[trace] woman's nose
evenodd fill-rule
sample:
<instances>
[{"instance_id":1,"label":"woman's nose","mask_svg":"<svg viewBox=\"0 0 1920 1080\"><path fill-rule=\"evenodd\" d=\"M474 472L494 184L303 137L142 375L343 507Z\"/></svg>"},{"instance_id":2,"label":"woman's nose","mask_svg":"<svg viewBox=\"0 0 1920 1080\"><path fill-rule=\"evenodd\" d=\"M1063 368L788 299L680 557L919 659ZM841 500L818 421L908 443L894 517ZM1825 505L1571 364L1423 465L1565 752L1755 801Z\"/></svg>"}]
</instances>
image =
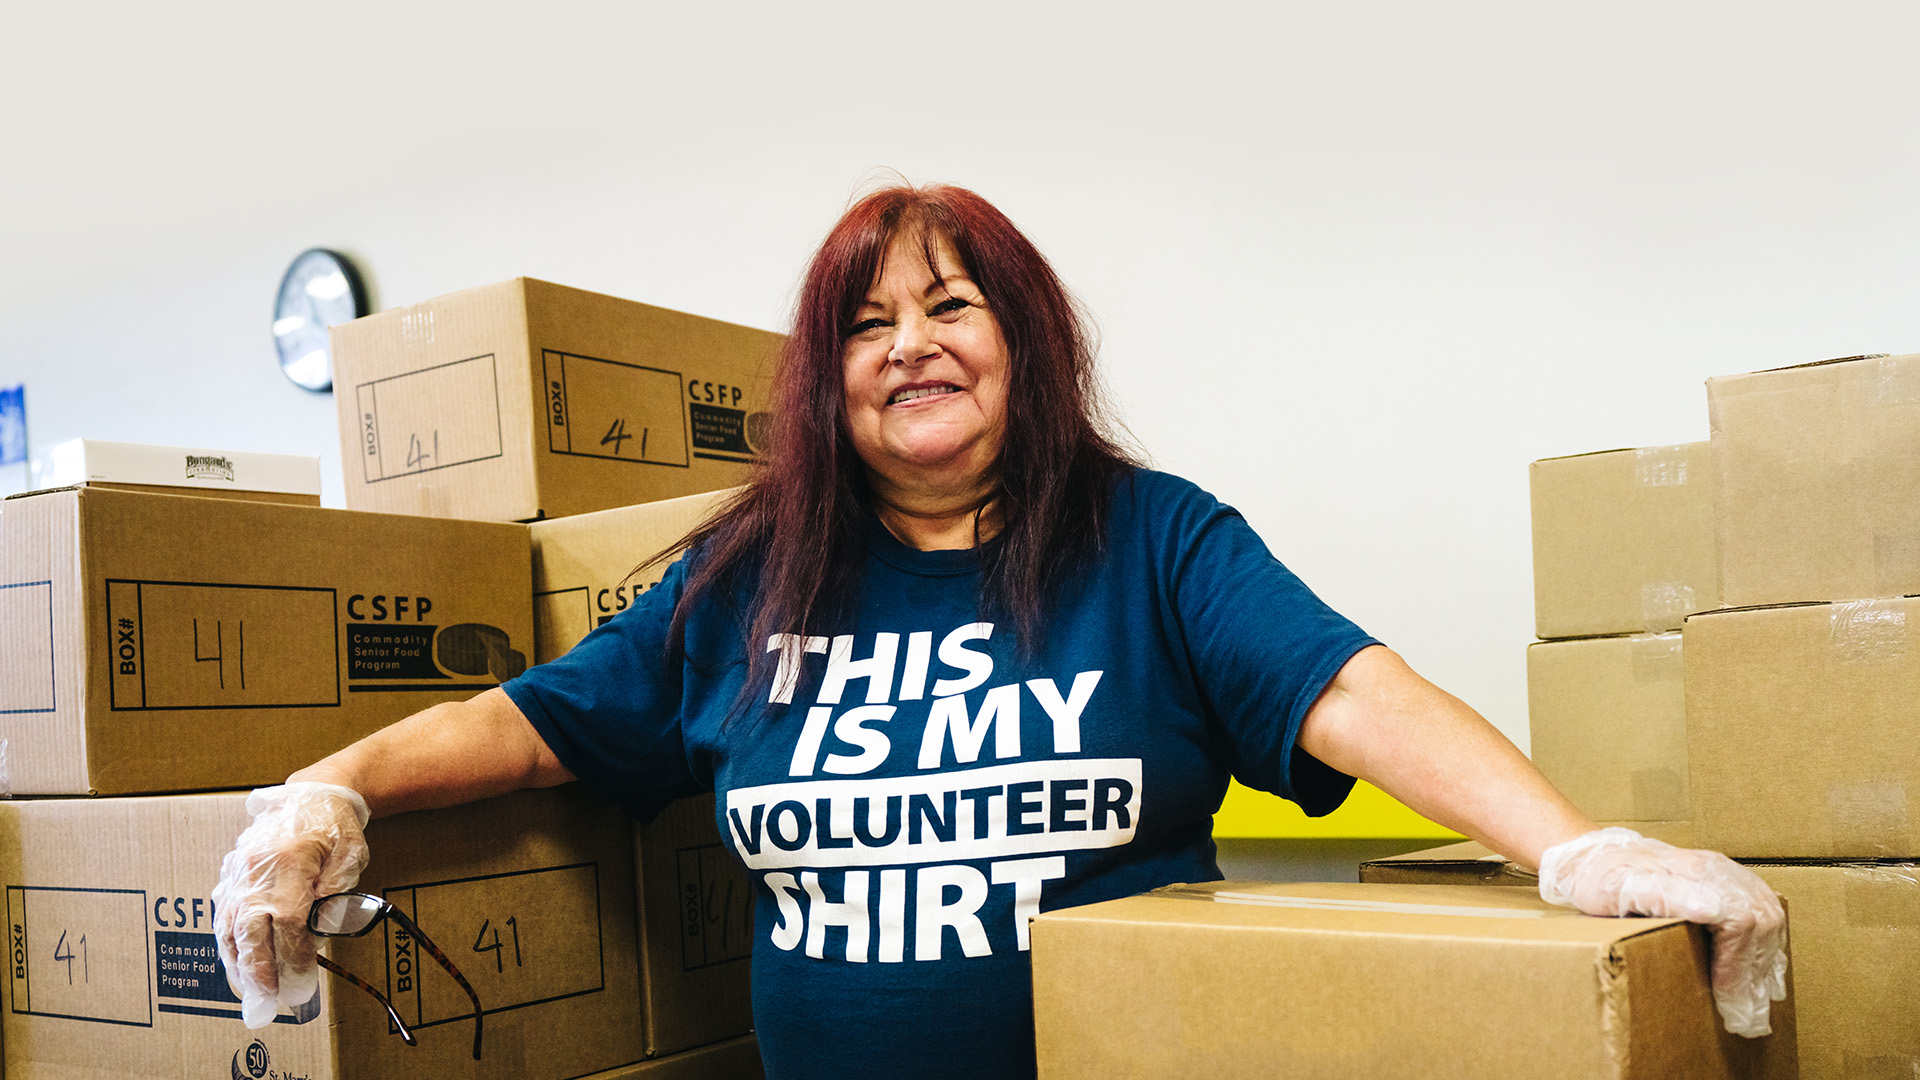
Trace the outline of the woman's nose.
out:
<instances>
[{"instance_id":1,"label":"woman's nose","mask_svg":"<svg viewBox=\"0 0 1920 1080\"><path fill-rule=\"evenodd\" d=\"M931 339L929 323L925 319L910 316L899 320L896 324L893 346L888 355L889 362L905 364L916 364L930 358L937 350Z\"/></svg>"}]
</instances>

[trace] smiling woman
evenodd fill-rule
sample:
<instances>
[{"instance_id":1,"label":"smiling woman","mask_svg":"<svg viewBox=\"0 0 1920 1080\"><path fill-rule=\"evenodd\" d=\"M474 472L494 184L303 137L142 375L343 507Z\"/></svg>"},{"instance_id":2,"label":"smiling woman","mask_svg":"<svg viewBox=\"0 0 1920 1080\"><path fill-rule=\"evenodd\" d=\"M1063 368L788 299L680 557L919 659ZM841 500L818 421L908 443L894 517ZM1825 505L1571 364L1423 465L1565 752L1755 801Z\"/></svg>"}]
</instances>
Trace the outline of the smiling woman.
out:
<instances>
[{"instance_id":1,"label":"smiling woman","mask_svg":"<svg viewBox=\"0 0 1920 1080\"><path fill-rule=\"evenodd\" d=\"M1028 922L1039 912L1220 876L1211 829L1231 776L1324 815L1365 778L1424 815L1541 871L1543 891L1592 913L1679 914L1716 925L1715 980L1730 1027L1764 1032L1769 996L1784 993L1781 908L1763 883L1718 854L1677 851L1623 830L1598 831L1491 725L1333 610L1276 559L1240 515L1188 481L1136 466L1103 432L1086 333L1067 294L1035 247L982 198L958 188L877 191L849 209L810 263L775 382L776 428L766 463L740 495L688 538L658 584L564 655L464 704L435 706L294 775L230 855L217 899L224 955L249 1001L295 997L311 983L311 942L277 939L283 916L312 902L312 884L357 874L365 817L575 779L644 818L669 799L715 791L725 843L755 878L754 1024L770 1078L1022 1077L1036 1070Z\"/></svg>"}]
</instances>

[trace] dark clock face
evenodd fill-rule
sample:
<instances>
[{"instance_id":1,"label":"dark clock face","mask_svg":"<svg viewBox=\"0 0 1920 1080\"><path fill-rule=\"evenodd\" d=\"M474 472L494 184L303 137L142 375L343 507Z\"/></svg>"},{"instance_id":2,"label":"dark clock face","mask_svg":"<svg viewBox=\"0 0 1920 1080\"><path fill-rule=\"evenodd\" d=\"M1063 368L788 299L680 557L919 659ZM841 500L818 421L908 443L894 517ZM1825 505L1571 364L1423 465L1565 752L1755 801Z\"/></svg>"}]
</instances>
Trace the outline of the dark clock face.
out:
<instances>
[{"instance_id":1,"label":"dark clock face","mask_svg":"<svg viewBox=\"0 0 1920 1080\"><path fill-rule=\"evenodd\" d=\"M273 327L281 370L296 384L311 391L324 392L332 387L332 370L327 327L367 314L366 294L356 271L343 255L316 247L297 256L282 278L276 303Z\"/></svg>"}]
</instances>

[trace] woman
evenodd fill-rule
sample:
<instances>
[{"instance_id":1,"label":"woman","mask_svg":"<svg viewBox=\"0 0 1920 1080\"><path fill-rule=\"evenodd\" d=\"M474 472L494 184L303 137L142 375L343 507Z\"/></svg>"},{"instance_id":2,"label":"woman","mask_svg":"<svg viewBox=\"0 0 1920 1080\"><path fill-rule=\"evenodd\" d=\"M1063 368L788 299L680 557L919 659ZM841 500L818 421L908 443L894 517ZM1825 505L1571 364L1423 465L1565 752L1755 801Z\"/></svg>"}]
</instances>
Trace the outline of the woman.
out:
<instances>
[{"instance_id":1,"label":"woman","mask_svg":"<svg viewBox=\"0 0 1920 1080\"><path fill-rule=\"evenodd\" d=\"M1038 910L1087 903L1176 882L1218 878L1209 830L1231 774L1325 814L1363 776L1430 817L1542 871L1542 893L1596 914L1674 914L1717 924L1716 985L1731 1027L1758 1034L1782 988L1782 914L1767 886L1719 855L1675 850L1619 829L1598 832L1490 725L1321 602L1270 555L1239 516L1187 482L1136 467L1100 430L1088 342L1066 293L1038 252L994 207L962 188L898 188L864 198L832 230L809 269L776 386L776 449L751 487L695 536L661 584L562 658L469 702L429 708L253 796L254 822L225 863L217 904L223 953L250 1025L313 992L313 956L300 921L314 896L349 887L365 861L365 818L577 779L642 815L663 800L717 789L722 832L759 882L753 980L757 1029L770 1076L1019 1076L1034 1068L1026 920Z\"/></svg>"}]
</instances>

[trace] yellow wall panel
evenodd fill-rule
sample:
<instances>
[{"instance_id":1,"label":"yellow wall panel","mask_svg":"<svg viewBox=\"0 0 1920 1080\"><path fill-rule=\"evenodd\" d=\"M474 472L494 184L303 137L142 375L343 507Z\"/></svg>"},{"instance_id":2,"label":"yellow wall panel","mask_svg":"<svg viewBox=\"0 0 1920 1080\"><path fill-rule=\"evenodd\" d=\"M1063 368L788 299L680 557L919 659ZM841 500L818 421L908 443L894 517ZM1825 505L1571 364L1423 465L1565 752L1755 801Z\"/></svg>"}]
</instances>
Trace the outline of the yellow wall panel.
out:
<instances>
[{"instance_id":1,"label":"yellow wall panel","mask_svg":"<svg viewBox=\"0 0 1920 1080\"><path fill-rule=\"evenodd\" d=\"M1215 819L1214 836L1218 838L1404 838L1465 839L1458 834L1428 820L1366 782L1359 782L1340 809L1322 818L1309 818L1295 803L1233 783Z\"/></svg>"}]
</instances>

